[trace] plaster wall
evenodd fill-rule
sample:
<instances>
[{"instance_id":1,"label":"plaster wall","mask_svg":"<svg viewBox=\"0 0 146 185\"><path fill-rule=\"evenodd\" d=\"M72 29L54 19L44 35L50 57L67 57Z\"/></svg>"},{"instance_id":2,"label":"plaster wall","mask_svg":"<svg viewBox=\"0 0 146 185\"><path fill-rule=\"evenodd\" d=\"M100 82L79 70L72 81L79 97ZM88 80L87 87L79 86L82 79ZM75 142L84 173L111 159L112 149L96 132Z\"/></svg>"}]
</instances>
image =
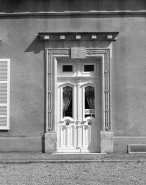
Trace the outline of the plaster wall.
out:
<instances>
[{"instance_id":1,"label":"plaster wall","mask_svg":"<svg viewBox=\"0 0 146 185\"><path fill-rule=\"evenodd\" d=\"M146 67L145 63L146 53L145 54L146 47L145 17L141 16L137 17L133 16L103 16L92 16L57 17L26 17L16 17L12 18L6 17L0 20L0 37L2 40L0 43L0 58L10 58L11 69L10 98L10 130L7 132L0 132L0 137L23 137L42 137L44 133L45 115L44 109L45 105L44 91L45 89L45 78L44 43L38 37L38 32L86 32L90 31L97 32L113 32L118 31L119 33L117 41L113 43L113 57L111 61L111 78L112 116L111 120L114 136L145 136L146 124L145 125L146 116L145 112L146 108L146 103L145 99L146 93L146 79L145 81ZM52 43L47 43L47 47L67 47L73 44L70 42L59 41L57 45ZM91 44L86 43L86 47L106 47L112 43L94 42ZM77 46L80 46L80 42L78 42Z\"/></svg>"}]
</instances>

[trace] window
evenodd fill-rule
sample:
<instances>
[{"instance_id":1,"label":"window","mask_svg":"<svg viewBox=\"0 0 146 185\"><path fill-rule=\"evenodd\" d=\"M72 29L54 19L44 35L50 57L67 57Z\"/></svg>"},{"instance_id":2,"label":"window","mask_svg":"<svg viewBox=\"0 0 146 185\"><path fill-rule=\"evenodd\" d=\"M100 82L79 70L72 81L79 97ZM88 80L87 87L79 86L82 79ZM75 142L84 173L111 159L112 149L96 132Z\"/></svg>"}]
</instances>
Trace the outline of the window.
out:
<instances>
[{"instance_id":1,"label":"window","mask_svg":"<svg viewBox=\"0 0 146 185\"><path fill-rule=\"evenodd\" d=\"M96 73L97 72L96 69L96 63L92 63L91 62L87 63L83 63L82 66L82 72L85 73Z\"/></svg>"},{"instance_id":2,"label":"window","mask_svg":"<svg viewBox=\"0 0 146 185\"><path fill-rule=\"evenodd\" d=\"M73 72L73 66L71 65L63 65L62 67L62 71L65 72Z\"/></svg>"},{"instance_id":3,"label":"window","mask_svg":"<svg viewBox=\"0 0 146 185\"><path fill-rule=\"evenodd\" d=\"M10 91L9 93L10 89L10 60L8 59L0 59L0 130L8 130L9 128L9 99Z\"/></svg>"},{"instance_id":4,"label":"window","mask_svg":"<svg viewBox=\"0 0 146 185\"><path fill-rule=\"evenodd\" d=\"M94 65L84 65L84 72L94 72Z\"/></svg>"}]
</instances>

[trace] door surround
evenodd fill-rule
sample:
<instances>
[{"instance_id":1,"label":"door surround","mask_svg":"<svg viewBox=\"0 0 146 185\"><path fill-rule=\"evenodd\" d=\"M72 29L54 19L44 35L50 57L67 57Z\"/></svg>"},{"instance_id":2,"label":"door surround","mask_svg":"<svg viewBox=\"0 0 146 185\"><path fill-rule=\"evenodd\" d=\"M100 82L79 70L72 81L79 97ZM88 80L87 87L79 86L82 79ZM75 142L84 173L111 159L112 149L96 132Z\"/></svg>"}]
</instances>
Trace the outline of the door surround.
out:
<instances>
[{"instance_id":1,"label":"door surround","mask_svg":"<svg viewBox=\"0 0 146 185\"><path fill-rule=\"evenodd\" d=\"M50 152L48 153L56 152L57 148L57 117L56 119L57 111L57 61L65 58L66 59L70 59L71 57L71 49L73 48L58 48L60 49L52 48L45 48L46 72L46 108L45 141L45 152ZM111 64L110 64L112 56L112 47L110 46L111 47L105 49L89 48L85 48L85 55L86 59L95 59L99 60L100 57L101 73L100 72L101 95L101 128L100 135L101 133L100 141L101 153L113 152L113 135L111 121L111 108L110 87L110 68Z\"/></svg>"}]
</instances>

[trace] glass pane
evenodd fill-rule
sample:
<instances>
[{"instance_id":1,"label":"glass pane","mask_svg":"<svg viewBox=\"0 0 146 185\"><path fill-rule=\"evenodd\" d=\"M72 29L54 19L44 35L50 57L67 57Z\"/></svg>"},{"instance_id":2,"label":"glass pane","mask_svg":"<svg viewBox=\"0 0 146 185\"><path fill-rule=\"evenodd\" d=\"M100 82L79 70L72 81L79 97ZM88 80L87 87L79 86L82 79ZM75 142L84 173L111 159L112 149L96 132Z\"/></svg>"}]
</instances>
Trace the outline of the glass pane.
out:
<instances>
[{"instance_id":1,"label":"glass pane","mask_svg":"<svg viewBox=\"0 0 146 185\"><path fill-rule=\"evenodd\" d=\"M63 72L72 72L73 70L73 66L71 65L63 65Z\"/></svg>"},{"instance_id":2,"label":"glass pane","mask_svg":"<svg viewBox=\"0 0 146 185\"><path fill-rule=\"evenodd\" d=\"M89 86L85 88L85 117L89 117L88 116L96 118L95 117L95 94L94 87L90 86Z\"/></svg>"},{"instance_id":3,"label":"glass pane","mask_svg":"<svg viewBox=\"0 0 146 185\"><path fill-rule=\"evenodd\" d=\"M68 117L66 116L73 117L73 99L72 101L73 93L73 88L68 86L67 86L63 88L63 117Z\"/></svg>"},{"instance_id":4,"label":"glass pane","mask_svg":"<svg viewBox=\"0 0 146 185\"><path fill-rule=\"evenodd\" d=\"M84 72L94 72L94 65L84 65Z\"/></svg>"}]
</instances>

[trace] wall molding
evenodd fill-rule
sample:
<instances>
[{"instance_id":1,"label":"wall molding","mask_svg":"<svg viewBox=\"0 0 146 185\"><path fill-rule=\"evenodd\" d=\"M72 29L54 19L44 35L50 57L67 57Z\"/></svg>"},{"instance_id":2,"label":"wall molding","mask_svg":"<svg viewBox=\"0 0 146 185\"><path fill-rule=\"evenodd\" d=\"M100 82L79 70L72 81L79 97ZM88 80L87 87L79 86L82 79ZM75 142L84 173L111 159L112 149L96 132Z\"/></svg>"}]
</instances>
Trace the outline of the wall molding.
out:
<instances>
[{"instance_id":1,"label":"wall molding","mask_svg":"<svg viewBox=\"0 0 146 185\"><path fill-rule=\"evenodd\" d=\"M34 16L82 16L91 15L96 16L101 15L99 16L104 15L112 15L110 16L116 15L114 16L119 15L131 15L135 16L139 15L143 16L141 15L146 15L146 10L132 11L128 10L126 11L72 11L56 12L2 12L0 13L0 17L20 17L27 16L25 17Z\"/></svg>"}]
</instances>

